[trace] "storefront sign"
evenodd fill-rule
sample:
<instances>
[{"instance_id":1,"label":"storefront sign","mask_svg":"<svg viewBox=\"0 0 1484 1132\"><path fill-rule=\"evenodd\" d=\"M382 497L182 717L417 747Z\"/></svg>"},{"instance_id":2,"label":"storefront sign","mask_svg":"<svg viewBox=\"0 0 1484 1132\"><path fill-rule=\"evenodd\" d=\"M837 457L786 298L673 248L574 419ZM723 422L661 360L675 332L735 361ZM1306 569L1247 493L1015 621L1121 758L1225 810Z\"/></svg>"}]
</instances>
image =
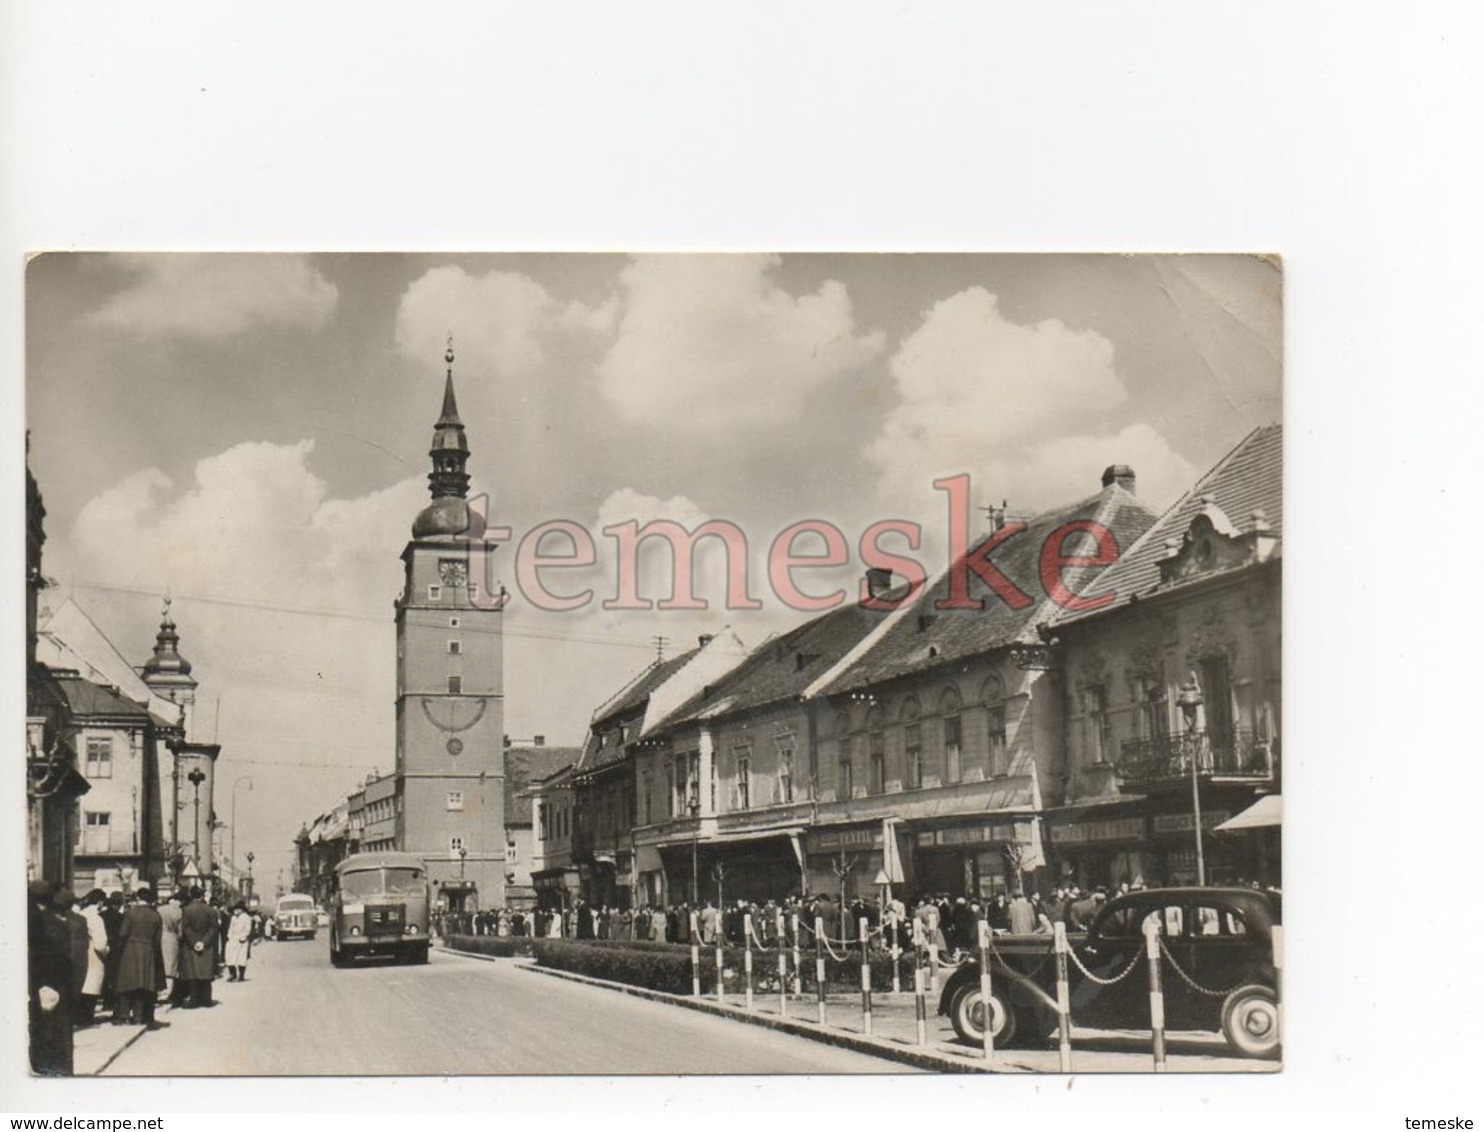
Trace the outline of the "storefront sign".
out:
<instances>
[{"instance_id":1,"label":"storefront sign","mask_svg":"<svg viewBox=\"0 0 1484 1132\"><path fill-rule=\"evenodd\" d=\"M970 845L997 842L1015 842L1017 829L1013 823L994 823L975 826L962 826L933 831L919 831L915 843L920 847Z\"/></svg>"},{"instance_id":2,"label":"storefront sign","mask_svg":"<svg viewBox=\"0 0 1484 1132\"><path fill-rule=\"evenodd\" d=\"M1192 832L1194 828L1194 813L1189 813L1157 815L1153 817L1153 832L1160 833ZM1231 815L1228 811L1222 810L1202 813L1202 828L1207 829L1229 819Z\"/></svg>"},{"instance_id":3,"label":"storefront sign","mask_svg":"<svg viewBox=\"0 0 1484 1132\"><path fill-rule=\"evenodd\" d=\"M1142 839L1145 835L1145 823L1142 817L1127 818L1075 823L1052 827L1050 837L1052 842L1058 844L1109 841L1132 839Z\"/></svg>"},{"instance_id":4,"label":"storefront sign","mask_svg":"<svg viewBox=\"0 0 1484 1132\"><path fill-rule=\"evenodd\" d=\"M840 830L820 832L811 836L811 847L815 852L829 852L844 849L877 848L881 843L881 832L879 826L855 830Z\"/></svg>"}]
</instances>

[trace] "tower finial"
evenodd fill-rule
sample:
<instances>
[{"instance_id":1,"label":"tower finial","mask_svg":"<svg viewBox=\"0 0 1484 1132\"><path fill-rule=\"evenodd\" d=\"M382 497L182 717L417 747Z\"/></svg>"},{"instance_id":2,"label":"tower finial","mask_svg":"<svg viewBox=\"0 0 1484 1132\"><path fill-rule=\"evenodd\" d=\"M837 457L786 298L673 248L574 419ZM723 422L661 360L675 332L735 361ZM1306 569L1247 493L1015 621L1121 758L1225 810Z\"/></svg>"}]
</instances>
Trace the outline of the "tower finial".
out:
<instances>
[{"instance_id":1,"label":"tower finial","mask_svg":"<svg viewBox=\"0 0 1484 1132\"><path fill-rule=\"evenodd\" d=\"M451 331L447 337L447 346L445 354L445 358L448 368L448 374L451 378L452 367L455 359L454 346L454 340Z\"/></svg>"}]
</instances>

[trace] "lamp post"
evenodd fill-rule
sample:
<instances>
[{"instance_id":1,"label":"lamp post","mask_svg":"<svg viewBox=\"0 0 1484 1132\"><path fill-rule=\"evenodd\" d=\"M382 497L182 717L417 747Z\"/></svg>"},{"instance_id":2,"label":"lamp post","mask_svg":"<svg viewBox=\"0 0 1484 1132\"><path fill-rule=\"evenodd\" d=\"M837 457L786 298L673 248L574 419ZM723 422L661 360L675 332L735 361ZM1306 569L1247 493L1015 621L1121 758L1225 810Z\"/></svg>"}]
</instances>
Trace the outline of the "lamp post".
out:
<instances>
[{"instance_id":1,"label":"lamp post","mask_svg":"<svg viewBox=\"0 0 1484 1132\"><path fill-rule=\"evenodd\" d=\"M245 853L245 857L248 867L247 888L244 896L251 901L253 890L253 863L255 859L254 853L250 850Z\"/></svg>"},{"instance_id":2,"label":"lamp post","mask_svg":"<svg viewBox=\"0 0 1484 1132\"><path fill-rule=\"evenodd\" d=\"M463 881L465 877L465 861L468 851L466 847L460 844L458 851L460 866L460 880Z\"/></svg>"},{"instance_id":3,"label":"lamp post","mask_svg":"<svg viewBox=\"0 0 1484 1132\"><path fill-rule=\"evenodd\" d=\"M188 773L187 778L193 787L194 820L193 825L193 853L194 863L199 872L200 854L199 838L200 824L199 818L200 800L199 796L201 784L205 781L206 775L199 767L195 767Z\"/></svg>"},{"instance_id":4,"label":"lamp post","mask_svg":"<svg viewBox=\"0 0 1484 1132\"><path fill-rule=\"evenodd\" d=\"M698 842L699 820L699 801L691 801L688 807L692 821L691 854L691 896L690 905L692 909L696 909L698 902Z\"/></svg>"},{"instance_id":5,"label":"lamp post","mask_svg":"<svg viewBox=\"0 0 1484 1132\"><path fill-rule=\"evenodd\" d=\"M1199 784L1199 735L1200 711L1204 702L1197 676L1192 672L1186 682L1180 686L1177 703L1183 714L1186 727L1185 747L1190 763L1196 858L1196 884L1203 887L1205 875L1203 851L1203 839Z\"/></svg>"},{"instance_id":6,"label":"lamp post","mask_svg":"<svg viewBox=\"0 0 1484 1132\"><path fill-rule=\"evenodd\" d=\"M233 873L236 868L235 845L235 836L237 827L236 816L236 808L237 788L244 781L248 783L249 793L254 789L250 774L237 777L233 784L231 799L231 832L229 848L229 855Z\"/></svg>"}]
</instances>

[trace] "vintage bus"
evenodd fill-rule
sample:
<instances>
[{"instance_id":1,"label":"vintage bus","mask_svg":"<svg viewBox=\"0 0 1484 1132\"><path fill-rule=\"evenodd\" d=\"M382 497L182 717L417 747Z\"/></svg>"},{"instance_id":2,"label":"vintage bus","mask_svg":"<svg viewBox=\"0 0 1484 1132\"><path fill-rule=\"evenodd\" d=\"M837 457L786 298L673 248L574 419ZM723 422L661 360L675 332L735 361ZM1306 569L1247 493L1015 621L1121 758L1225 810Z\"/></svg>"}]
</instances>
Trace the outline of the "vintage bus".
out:
<instances>
[{"instance_id":1,"label":"vintage bus","mask_svg":"<svg viewBox=\"0 0 1484 1132\"><path fill-rule=\"evenodd\" d=\"M330 960L338 968L357 958L391 954L400 962L426 963L429 957L431 892L425 861L411 854L395 852L376 852L351 855L336 866L336 888L330 903Z\"/></svg>"},{"instance_id":2,"label":"vintage bus","mask_svg":"<svg viewBox=\"0 0 1484 1132\"><path fill-rule=\"evenodd\" d=\"M314 939L318 928L317 909L313 896L301 893L288 893L278 899L274 915L276 924L277 938L286 940L296 938Z\"/></svg>"}]
</instances>

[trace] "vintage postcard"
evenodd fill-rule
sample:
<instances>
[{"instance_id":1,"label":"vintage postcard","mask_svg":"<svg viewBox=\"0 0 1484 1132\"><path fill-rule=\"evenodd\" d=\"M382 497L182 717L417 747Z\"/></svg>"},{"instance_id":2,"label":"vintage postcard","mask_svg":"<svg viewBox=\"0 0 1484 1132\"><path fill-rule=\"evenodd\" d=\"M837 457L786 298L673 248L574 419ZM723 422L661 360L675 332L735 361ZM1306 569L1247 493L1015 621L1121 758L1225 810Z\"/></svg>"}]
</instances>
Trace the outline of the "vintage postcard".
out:
<instances>
[{"instance_id":1,"label":"vintage postcard","mask_svg":"<svg viewBox=\"0 0 1484 1132\"><path fill-rule=\"evenodd\" d=\"M49 254L33 257L26 272L28 933L31 1071L117 1077L1273 1072L1283 1065L1282 265L1262 254Z\"/></svg>"}]
</instances>

